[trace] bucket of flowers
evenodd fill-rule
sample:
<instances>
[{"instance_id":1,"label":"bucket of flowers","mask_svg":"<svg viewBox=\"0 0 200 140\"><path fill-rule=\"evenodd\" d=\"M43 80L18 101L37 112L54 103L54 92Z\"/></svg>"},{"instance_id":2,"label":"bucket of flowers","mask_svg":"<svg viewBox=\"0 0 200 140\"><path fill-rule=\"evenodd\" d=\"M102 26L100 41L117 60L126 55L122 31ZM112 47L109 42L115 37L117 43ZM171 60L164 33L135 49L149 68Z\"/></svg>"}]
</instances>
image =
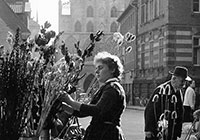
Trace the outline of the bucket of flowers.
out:
<instances>
[{"instance_id":1,"label":"bucket of flowers","mask_svg":"<svg viewBox=\"0 0 200 140\"><path fill-rule=\"evenodd\" d=\"M50 23L46 22L41 30L41 35L37 37L36 41L25 40L21 38L21 32L19 28L16 31L15 36L9 36L9 42L13 42L11 52L7 52L1 56L0 67L0 139L8 140L12 139L13 140L18 140L21 136L28 137L35 137L33 129L29 129L34 127L33 119L34 113L33 113L37 105L36 103L38 99L39 92L38 91L40 84L39 84L42 79L43 72L47 69L48 64L51 63L51 56L53 59L53 54L55 50L55 45L59 38L60 34L55 37L55 32L46 30L51 26ZM36 61L30 58L31 51L36 43L41 43L43 47L39 48L41 53L40 56ZM45 45L49 43L50 39L56 37L53 44L45 49Z\"/></svg>"},{"instance_id":2,"label":"bucket of flowers","mask_svg":"<svg viewBox=\"0 0 200 140\"><path fill-rule=\"evenodd\" d=\"M59 98L63 92L59 91L64 90L68 94L73 94L77 89L78 81L85 75L80 75L84 65L85 58L90 57L95 46L95 42L100 41L103 32L99 31L95 34L90 34L90 38L91 42L85 50L80 50L78 41L75 45L77 51L77 55L71 55L66 47L64 42L61 44L58 43L63 32L60 32L57 36L54 31L50 31L46 30L52 25L46 21L39 34L35 36L35 41L23 40L20 37L20 29L17 29L15 37L12 38L14 44L11 52L7 52L5 55L1 56L0 63L0 139L8 140L39 139L43 133L45 128L55 126L55 122L58 122L57 110L59 107ZM61 51L64 57L64 66L61 62L62 65L55 63L55 53L57 48L61 48ZM39 58L35 59L30 59L30 53L34 46L38 46L36 50L40 53ZM73 123L74 117L70 116L67 122L68 127ZM61 132L67 131L66 126L62 130ZM54 39L50 46L49 43L51 39ZM58 139L61 135L56 135Z\"/></svg>"}]
</instances>

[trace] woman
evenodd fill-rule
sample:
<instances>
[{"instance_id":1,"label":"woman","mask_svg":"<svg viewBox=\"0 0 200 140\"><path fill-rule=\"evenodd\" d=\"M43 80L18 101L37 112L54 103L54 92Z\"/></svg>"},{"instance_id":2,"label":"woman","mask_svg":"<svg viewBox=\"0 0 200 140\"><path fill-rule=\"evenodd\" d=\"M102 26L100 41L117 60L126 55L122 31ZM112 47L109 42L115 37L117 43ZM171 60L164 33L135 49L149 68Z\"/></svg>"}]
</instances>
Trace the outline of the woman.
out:
<instances>
[{"instance_id":1,"label":"woman","mask_svg":"<svg viewBox=\"0 0 200 140\"><path fill-rule=\"evenodd\" d=\"M193 121L193 117L192 115L195 109L195 100L196 96L194 88L195 88L195 81L193 80L189 81L188 80L189 86L187 88L185 92L183 105L184 109L184 120L182 121L187 122L191 122Z\"/></svg>"},{"instance_id":2,"label":"woman","mask_svg":"<svg viewBox=\"0 0 200 140\"><path fill-rule=\"evenodd\" d=\"M92 120L86 130L86 133L83 140L122 140L124 139L122 131L120 127L120 119L126 105L125 94L123 87L119 84L123 71L123 67L118 57L107 52L99 52L94 58L94 64L96 69L95 71L97 79L102 85L92 98L90 104L83 104L72 99L70 95L65 95L65 102L70 106L65 106L66 111L69 113L79 117L83 117L92 116Z\"/></svg>"}]
</instances>

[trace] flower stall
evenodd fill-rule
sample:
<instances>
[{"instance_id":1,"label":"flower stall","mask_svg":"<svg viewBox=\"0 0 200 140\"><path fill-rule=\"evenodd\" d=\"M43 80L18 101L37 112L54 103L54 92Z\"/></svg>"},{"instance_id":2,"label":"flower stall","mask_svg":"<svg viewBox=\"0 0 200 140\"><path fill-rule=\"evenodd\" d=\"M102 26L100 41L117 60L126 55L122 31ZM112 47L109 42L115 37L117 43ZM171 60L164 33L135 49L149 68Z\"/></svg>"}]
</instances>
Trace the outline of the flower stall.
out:
<instances>
[{"instance_id":1,"label":"flower stall","mask_svg":"<svg viewBox=\"0 0 200 140\"><path fill-rule=\"evenodd\" d=\"M75 116L63 115L62 111L59 107L61 103L58 98L64 94L76 94L79 80L85 76L80 74L84 66L85 58L90 57L95 46L95 43L101 40L103 32L99 31L95 34L91 33L89 37L91 42L85 50L81 50L79 46L79 42L75 43L74 47L76 48L78 54L70 54L67 47L65 46L65 42L60 43L60 36L64 33L62 32L58 33L58 35L53 31L48 30L51 24L46 21L39 34L35 36L34 40L28 40L21 39L20 29L17 29L15 36L10 38L13 46L12 51L1 54L0 59L0 139L9 140L22 140L29 139L33 140L44 139L69 139L69 137L75 137L78 139L82 138L84 132ZM58 48L60 48L63 56L62 60L55 62L55 53ZM30 57L34 47L39 54L39 58L35 59ZM50 40L54 41L50 44ZM52 130L50 134L50 130ZM64 91L66 92L59 92Z\"/></svg>"}]
</instances>

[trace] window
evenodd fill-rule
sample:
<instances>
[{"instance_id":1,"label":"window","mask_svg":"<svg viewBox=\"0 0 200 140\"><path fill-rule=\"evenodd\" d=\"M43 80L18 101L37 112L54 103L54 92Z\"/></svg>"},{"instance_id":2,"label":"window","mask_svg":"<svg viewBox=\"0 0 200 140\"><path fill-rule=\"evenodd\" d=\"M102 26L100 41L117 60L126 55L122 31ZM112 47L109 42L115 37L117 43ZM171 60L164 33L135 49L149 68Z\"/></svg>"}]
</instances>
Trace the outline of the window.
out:
<instances>
[{"instance_id":1,"label":"window","mask_svg":"<svg viewBox=\"0 0 200 140\"><path fill-rule=\"evenodd\" d=\"M114 22L111 24L110 31L111 32L117 32L117 29L118 27L116 22Z\"/></svg>"},{"instance_id":2,"label":"window","mask_svg":"<svg viewBox=\"0 0 200 140\"><path fill-rule=\"evenodd\" d=\"M98 30L104 31L105 30L105 26L104 23L101 23L98 28L100 29Z\"/></svg>"},{"instance_id":3,"label":"window","mask_svg":"<svg viewBox=\"0 0 200 140\"><path fill-rule=\"evenodd\" d=\"M75 32L81 32L81 24L78 20L75 24Z\"/></svg>"},{"instance_id":4,"label":"window","mask_svg":"<svg viewBox=\"0 0 200 140\"><path fill-rule=\"evenodd\" d=\"M143 1L145 0L143 0L141 6L141 24L142 24L146 22L146 3Z\"/></svg>"},{"instance_id":5,"label":"window","mask_svg":"<svg viewBox=\"0 0 200 140\"><path fill-rule=\"evenodd\" d=\"M111 17L117 17L117 8L115 6L111 8Z\"/></svg>"},{"instance_id":6,"label":"window","mask_svg":"<svg viewBox=\"0 0 200 140\"><path fill-rule=\"evenodd\" d=\"M71 15L71 1L69 0L62 0L61 3L62 5L61 10L62 8L61 14L64 15Z\"/></svg>"},{"instance_id":7,"label":"window","mask_svg":"<svg viewBox=\"0 0 200 140\"><path fill-rule=\"evenodd\" d=\"M150 7L148 3L147 2L149 1L146 1L145 6L146 9L145 14L145 22L147 22L149 20L150 16L150 10L149 12Z\"/></svg>"},{"instance_id":8,"label":"window","mask_svg":"<svg viewBox=\"0 0 200 140\"><path fill-rule=\"evenodd\" d=\"M166 1L162 0L159 0L159 5L158 3L159 11L159 15L163 15L164 13L164 4L165 6L164 2Z\"/></svg>"},{"instance_id":9,"label":"window","mask_svg":"<svg viewBox=\"0 0 200 140\"><path fill-rule=\"evenodd\" d=\"M150 13L150 20L154 19L154 0L150 0L150 9L149 7Z\"/></svg>"},{"instance_id":10,"label":"window","mask_svg":"<svg viewBox=\"0 0 200 140\"><path fill-rule=\"evenodd\" d=\"M200 66L200 47L194 47L193 50L193 64L196 65Z\"/></svg>"},{"instance_id":11,"label":"window","mask_svg":"<svg viewBox=\"0 0 200 140\"><path fill-rule=\"evenodd\" d=\"M137 13L132 12L132 14L130 16L130 28L133 28L135 25L135 21L134 23L135 19L135 14Z\"/></svg>"},{"instance_id":12,"label":"window","mask_svg":"<svg viewBox=\"0 0 200 140\"><path fill-rule=\"evenodd\" d=\"M149 62L150 60L149 65L151 67L153 67L153 56L154 58L153 50L153 46L154 42L152 40L150 43L150 58Z\"/></svg>"},{"instance_id":13,"label":"window","mask_svg":"<svg viewBox=\"0 0 200 140\"><path fill-rule=\"evenodd\" d=\"M141 47L141 68L143 69L145 65L145 44L142 44Z\"/></svg>"},{"instance_id":14,"label":"window","mask_svg":"<svg viewBox=\"0 0 200 140\"><path fill-rule=\"evenodd\" d=\"M194 37L193 40L193 45L196 46L200 45L200 39L199 41L200 37Z\"/></svg>"},{"instance_id":15,"label":"window","mask_svg":"<svg viewBox=\"0 0 200 140\"><path fill-rule=\"evenodd\" d=\"M88 32L94 32L94 27L92 22L90 20L87 24L87 29L86 27L87 31Z\"/></svg>"},{"instance_id":16,"label":"window","mask_svg":"<svg viewBox=\"0 0 200 140\"><path fill-rule=\"evenodd\" d=\"M162 66L163 64L164 52L163 51L164 47L163 49L164 45L164 38L160 38L159 41L159 66Z\"/></svg>"},{"instance_id":17,"label":"window","mask_svg":"<svg viewBox=\"0 0 200 140\"><path fill-rule=\"evenodd\" d=\"M193 0L193 12L200 12L200 0Z\"/></svg>"},{"instance_id":18,"label":"window","mask_svg":"<svg viewBox=\"0 0 200 140\"><path fill-rule=\"evenodd\" d=\"M196 65L200 66L200 36L196 37L193 37L193 64Z\"/></svg>"},{"instance_id":19,"label":"window","mask_svg":"<svg viewBox=\"0 0 200 140\"><path fill-rule=\"evenodd\" d=\"M94 12L92 6L89 6L87 9L87 17L93 17L94 16Z\"/></svg>"},{"instance_id":20,"label":"window","mask_svg":"<svg viewBox=\"0 0 200 140\"><path fill-rule=\"evenodd\" d=\"M158 17L160 12L160 0L155 0L155 17Z\"/></svg>"}]
</instances>

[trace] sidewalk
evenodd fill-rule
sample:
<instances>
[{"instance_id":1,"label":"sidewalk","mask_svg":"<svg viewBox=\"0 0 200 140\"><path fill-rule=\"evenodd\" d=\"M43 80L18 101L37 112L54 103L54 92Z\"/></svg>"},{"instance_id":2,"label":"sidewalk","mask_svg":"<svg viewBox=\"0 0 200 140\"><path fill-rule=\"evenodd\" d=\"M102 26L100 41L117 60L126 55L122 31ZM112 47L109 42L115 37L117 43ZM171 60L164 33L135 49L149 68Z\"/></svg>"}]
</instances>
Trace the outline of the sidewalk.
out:
<instances>
[{"instance_id":1,"label":"sidewalk","mask_svg":"<svg viewBox=\"0 0 200 140\"><path fill-rule=\"evenodd\" d=\"M144 111L145 107L137 106L127 105L126 109L130 109L137 110Z\"/></svg>"}]
</instances>

